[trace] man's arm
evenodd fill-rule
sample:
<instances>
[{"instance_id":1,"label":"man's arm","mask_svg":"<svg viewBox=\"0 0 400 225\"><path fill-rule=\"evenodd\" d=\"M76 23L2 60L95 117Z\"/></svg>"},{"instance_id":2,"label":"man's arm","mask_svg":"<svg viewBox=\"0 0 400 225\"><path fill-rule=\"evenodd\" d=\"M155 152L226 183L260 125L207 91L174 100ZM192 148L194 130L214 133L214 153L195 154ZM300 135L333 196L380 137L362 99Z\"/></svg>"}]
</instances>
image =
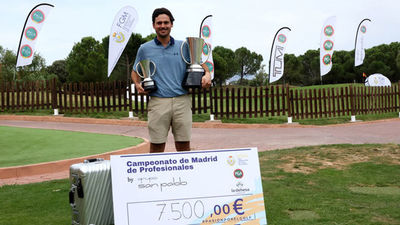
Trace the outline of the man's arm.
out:
<instances>
[{"instance_id":1,"label":"man's arm","mask_svg":"<svg viewBox=\"0 0 400 225\"><path fill-rule=\"evenodd\" d=\"M207 65L205 63L201 65L204 70L205 70L205 74L202 78L202 88L207 88L211 86L211 74Z\"/></svg>"},{"instance_id":2,"label":"man's arm","mask_svg":"<svg viewBox=\"0 0 400 225\"><path fill-rule=\"evenodd\" d=\"M143 88L140 81L141 81L141 79L139 75L133 70L132 69L131 76L131 77L139 94L143 94L142 93L146 94L146 93Z\"/></svg>"}]
</instances>

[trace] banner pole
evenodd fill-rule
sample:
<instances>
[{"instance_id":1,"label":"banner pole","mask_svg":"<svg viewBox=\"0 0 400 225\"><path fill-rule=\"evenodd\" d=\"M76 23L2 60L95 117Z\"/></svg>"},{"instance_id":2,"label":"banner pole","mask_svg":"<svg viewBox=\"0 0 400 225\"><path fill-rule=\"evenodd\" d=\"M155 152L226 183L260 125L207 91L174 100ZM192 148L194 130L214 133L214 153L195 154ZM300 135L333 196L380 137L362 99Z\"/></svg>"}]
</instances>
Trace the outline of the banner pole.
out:
<instances>
[{"instance_id":1,"label":"banner pole","mask_svg":"<svg viewBox=\"0 0 400 225\"><path fill-rule=\"evenodd\" d=\"M202 21L200 25L199 32L199 38L201 38L201 34L204 21L209 17L212 17L212 15L209 15L205 17Z\"/></svg>"}]
</instances>

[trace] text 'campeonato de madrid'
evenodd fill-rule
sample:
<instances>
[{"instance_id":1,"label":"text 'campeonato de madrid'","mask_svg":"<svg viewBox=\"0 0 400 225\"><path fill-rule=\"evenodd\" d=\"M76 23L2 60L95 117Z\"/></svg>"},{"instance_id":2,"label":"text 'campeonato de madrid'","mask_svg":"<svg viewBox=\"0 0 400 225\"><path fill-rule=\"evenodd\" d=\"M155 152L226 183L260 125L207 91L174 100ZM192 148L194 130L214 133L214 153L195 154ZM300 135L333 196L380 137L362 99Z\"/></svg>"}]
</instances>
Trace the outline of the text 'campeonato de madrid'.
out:
<instances>
[{"instance_id":1,"label":"text 'campeonato de madrid'","mask_svg":"<svg viewBox=\"0 0 400 225\"><path fill-rule=\"evenodd\" d=\"M141 161L135 162L137 161L127 161L126 165L127 167L127 173L134 173L157 172L173 171L186 170L193 170L194 168L192 164L207 163L214 162L218 162L218 156L207 156L205 157L191 157L190 159L186 158L181 158L180 160L174 159L159 160Z\"/></svg>"}]
</instances>

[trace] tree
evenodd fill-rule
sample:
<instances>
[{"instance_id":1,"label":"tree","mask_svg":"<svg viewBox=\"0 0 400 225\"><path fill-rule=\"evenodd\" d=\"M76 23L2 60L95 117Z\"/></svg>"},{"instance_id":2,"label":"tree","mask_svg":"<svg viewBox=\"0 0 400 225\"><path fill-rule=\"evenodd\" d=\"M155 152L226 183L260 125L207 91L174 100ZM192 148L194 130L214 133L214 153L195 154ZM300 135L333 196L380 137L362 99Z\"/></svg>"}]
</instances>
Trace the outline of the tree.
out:
<instances>
[{"instance_id":1,"label":"tree","mask_svg":"<svg viewBox=\"0 0 400 225\"><path fill-rule=\"evenodd\" d=\"M104 81L107 77L107 61L105 57L104 50L101 44L92 37L85 37L81 39L81 42L75 44L72 50L68 56L66 60L66 69L68 73L67 80L71 82L93 82Z\"/></svg>"},{"instance_id":2,"label":"tree","mask_svg":"<svg viewBox=\"0 0 400 225\"><path fill-rule=\"evenodd\" d=\"M66 60L56 60L48 67L47 68L47 72L51 74L53 74L57 76L59 81L63 83L64 83L67 81L68 73L66 69Z\"/></svg>"},{"instance_id":3,"label":"tree","mask_svg":"<svg viewBox=\"0 0 400 225\"><path fill-rule=\"evenodd\" d=\"M0 63L1 67L0 74L0 81L3 82L7 81L11 81L13 80L16 73L16 67L15 69L16 61L16 56L14 52L13 51L1 48L0 51Z\"/></svg>"},{"instance_id":4,"label":"tree","mask_svg":"<svg viewBox=\"0 0 400 225\"><path fill-rule=\"evenodd\" d=\"M213 52L214 70L214 77L213 82L215 87L215 85L221 86L225 83L228 78L228 71L227 73L228 68L228 64L224 58L220 56L217 52Z\"/></svg>"},{"instance_id":5,"label":"tree","mask_svg":"<svg viewBox=\"0 0 400 225\"><path fill-rule=\"evenodd\" d=\"M262 65L260 70L258 70L255 76L255 79L254 79L249 82L250 86L263 86L268 84L268 74L265 70L265 65Z\"/></svg>"},{"instance_id":6,"label":"tree","mask_svg":"<svg viewBox=\"0 0 400 225\"><path fill-rule=\"evenodd\" d=\"M249 52L251 51L244 47L241 47L235 51L235 61L239 67L240 79L239 84L242 84L243 79L244 75L250 74L254 74L260 69L263 58L262 56L254 52Z\"/></svg>"},{"instance_id":7,"label":"tree","mask_svg":"<svg viewBox=\"0 0 400 225\"><path fill-rule=\"evenodd\" d=\"M230 78L236 74L238 69L234 60L235 56L234 52L230 49L225 48L221 46L216 46L213 50L213 57L215 70L214 75L214 81L213 79L214 84L220 85L220 86L226 82L226 80Z\"/></svg>"},{"instance_id":8,"label":"tree","mask_svg":"<svg viewBox=\"0 0 400 225\"><path fill-rule=\"evenodd\" d=\"M24 66L16 68L16 55L13 51L5 49L0 46L0 82L9 81L26 81L43 80L50 79L55 76L51 76L46 70L45 59L37 53L34 54L31 64Z\"/></svg>"},{"instance_id":9,"label":"tree","mask_svg":"<svg viewBox=\"0 0 400 225\"><path fill-rule=\"evenodd\" d=\"M304 85L306 84L306 80L303 72L304 68L302 63L299 58L292 54L285 54L284 57L284 62L285 60L284 67L284 73L282 77L277 83L283 83L287 82L293 85Z\"/></svg>"},{"instance_id":10,"label":"tree","mask_svg":"<svg viewBox=\"0 0 400 225\"><path fill-rule=\"evenodd\" d=\"M41 57L39 53L34 53L33 59L31 64L17 68L17 79L20 80L32 81L37 80L45 80L49 78L49 75L46 70L46 65L45 58Z\"/></svg>"}]
</instances>

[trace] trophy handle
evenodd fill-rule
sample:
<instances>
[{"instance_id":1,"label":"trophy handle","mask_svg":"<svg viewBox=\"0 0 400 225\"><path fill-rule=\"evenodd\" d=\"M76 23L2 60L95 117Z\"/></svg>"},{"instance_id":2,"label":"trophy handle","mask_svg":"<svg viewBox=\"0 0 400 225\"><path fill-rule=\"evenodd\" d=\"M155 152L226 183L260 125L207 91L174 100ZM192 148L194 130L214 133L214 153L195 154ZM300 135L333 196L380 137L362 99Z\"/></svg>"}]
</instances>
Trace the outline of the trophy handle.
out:
<instances>
[{"instance_id":1,"label":"trophy handle","mask_svg":"<svg viewBox=\"0 0 400 225\"><path fill-rule=\"evenodd\" d=\"M183 51L183 47L185 43L187 43L185 40L181 45L181 50L180 48L181 53L181 57L184 61L186 64L190 64L190 62L186 61L185 57L184 59Z\"/></svg>"},{"instance_id":2,"label":"trophy handle","mask_svg":"<svg viewBox=\"0 0 400 225\"><path fill-rule=\"evenodd\" d=\"M202 63L200 64L203 64L207 62L211 54L210 50L211 52L211 49L207 43L205 41L204 43L207 47L209 54L207 55L207 59Z\"/></svg>"},{"instance_id":3,"label":"trophy handle","mask_svg":"<svg viewBox=\"0 0 400 225\"><path fill-rule=\"evenodd\" d=\"M139 62L138 62L135 67L136 73L142 78L144 78L139 72L138 68Z\"/></svg>"},{"instance_id":4,"label":"trophy handle","mask_svg":"<svg viewBox=\"0 0 400 225\"><path fill-rule=\"evenodd\" d=\"M156 70L156 64L152 61L150 59L150 62L154 65L154 69L152 74L149 76L153 76L155 74Z\"/></svg>"}]
</instances>

